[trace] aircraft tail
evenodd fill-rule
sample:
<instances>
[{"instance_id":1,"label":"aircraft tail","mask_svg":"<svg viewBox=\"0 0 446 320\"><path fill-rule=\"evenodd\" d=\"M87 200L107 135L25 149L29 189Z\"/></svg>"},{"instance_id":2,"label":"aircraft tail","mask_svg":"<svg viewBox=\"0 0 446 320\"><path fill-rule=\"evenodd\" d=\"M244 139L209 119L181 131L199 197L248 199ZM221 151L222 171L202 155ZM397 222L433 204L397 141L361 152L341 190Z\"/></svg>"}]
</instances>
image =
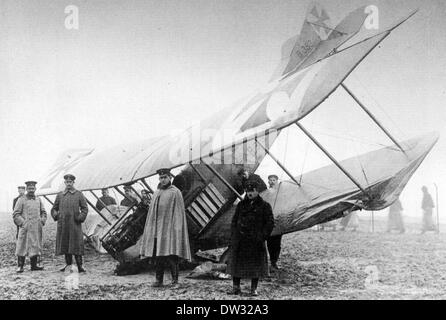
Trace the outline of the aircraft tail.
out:
<instances>
[{"instance_id":1,"label":"aircraft tail","mask_svg":"<svg viewBox=\"0 0 446 320\"><path fill-rule=\"evenodd\" d=\"M319 4L316 2L309 6L301 31L301 33L294 36L289 39L282 45L281 54L281 60L272 77L271 80L272 81L291 71L304 61L318 45L322 41L327 39L331 31L330 23L330 19L325 9Z\"/></svg>"},{"instance_id":2,"label":"aircraft tail","mask_svg":"<svg viewBox=\"0 0 446 320\"><path fill-rule=\"evenodd\" d=\"M303 69L335 52L337 48L359 32L368 14L365 6L358 8L349 14L335 27L331 26L330 19L327 12L317 3L309 7L306 18L303 25L301 34L293 37L287 40L282 47L282 55L280 63L273 75L271 81L296 71Z\"/></svg>"}]
</instances>

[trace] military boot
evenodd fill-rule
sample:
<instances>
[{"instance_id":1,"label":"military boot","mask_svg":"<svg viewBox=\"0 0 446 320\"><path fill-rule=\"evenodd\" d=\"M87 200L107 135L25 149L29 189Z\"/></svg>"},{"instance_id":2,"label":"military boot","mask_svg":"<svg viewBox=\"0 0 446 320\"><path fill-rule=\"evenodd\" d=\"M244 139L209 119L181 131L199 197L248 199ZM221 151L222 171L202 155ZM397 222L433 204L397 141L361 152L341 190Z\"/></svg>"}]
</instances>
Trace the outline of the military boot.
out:
<instances>
[{"instance_id":1,"label":"military boot","mask_svg":"<svg viewBox=\"0 0 446 320\"><path fill-rule=\"evenodd\" d=\"M258 292L257 290L259 279L257 278L253 278L251 281L251 288L250 295L253 296L258 296Z\"/></svg>"},{"instance_id":2,"label":"military boot","mask_svg":"<svg viewBox=\"0 0 446 320\"><path fill-rule=\"evenodd\" d=\"M163 285L164 270L164 266L163 261L156 261L156 268L155 266L156 274L156 280L152 285L152 287L162 287Z\"/></svg>"},{"instance_id":3,"label":"military boot","mask_svg":"<svg viewBox=\"0 0 446 320\"><path fill-rule=\"evenodd\" d=\"M65 259L66 265L62 268L59 270L62 272L64 272L66 268L71 266L72 264L72 255L70 254L65 254Z\"/></svg>"},{"instance_id":4,"label":"military boot","mask_svg":"<svg viewBox=\"0 0 446 320\"><path fill-rule=\"evenodd\" d=\"M78 272L81 273L85 272L87 271L83 268L82 263L83 265L83 260L81 255L75 255L75 260L78 268Z\"/></svg>"},{"instance_id":5,"label":"military boot","mask_svg":"<svg viewBox=\"0 0 446 320\"><path fill-rule=\"evenodd\" d=\"M234 276L233 281L233 289L226 293L230 295L240 295L241 293L241 288L240 284L241 280L240 278L235 278Z\"/></svg>"},{"instance_id":6,"label":"military boot","mask_svg":"<svg viewBox=\"0 0 446 320\"><path fill-rule=\"evenodd\" d=\"M177 285L178 283L179 272L179 268L178 263L175 263L175 264L171 266L171 275L172 279L171 284L173 285Z\"/></svg>"},{"instance_id":7,"label":"military boot","mask_svg":"<svg viewBox=\"0 0 446 320\"><path fill-rule=\"evenodd\" d=\"M40 271L44 269L45 268L37 266L37 256L34 256L30 258L31 267L31 271Z\"/></svg>"},{"instance_id":8,"label":"military boot","mask_svg":"<svg viewBox=\"0 0 446 320\"><path fill-rule=\"evenodd\" d=\"M22 273L24 272L25 256L18 256L18 268L16 272L18 273Z\"/></svg>"},{"instance_id":9,"label":"military boot","mask_svg":"<svg viewBox=\"0 0 446 320\"><path fill-rule=\"evenodd\" d=\"M156 280L152 285L152 287L162 287L163 285L163 280L164 272L161 272L157 271L156 274Z\"/></svg>"}]
</instances>

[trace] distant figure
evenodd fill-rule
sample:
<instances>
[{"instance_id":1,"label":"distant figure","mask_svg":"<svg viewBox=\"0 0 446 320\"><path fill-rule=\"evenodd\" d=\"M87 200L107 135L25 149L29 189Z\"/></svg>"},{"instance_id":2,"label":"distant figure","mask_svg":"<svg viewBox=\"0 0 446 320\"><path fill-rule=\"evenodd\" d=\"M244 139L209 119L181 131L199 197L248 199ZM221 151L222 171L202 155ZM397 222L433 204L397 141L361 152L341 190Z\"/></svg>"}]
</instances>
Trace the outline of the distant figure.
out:
<instances>
[{"instance_id":1,"label":"distant figure","mask_svg":"<svg viewBox=\"0 0 446 320\"><path fill-rule=\"evenodd\" d=\"M433 221L432 214L433 208L435 207L431 196L428 191L428 188L424 185L421 190L422 190L423 194L422 204L421 207L423 211L423 219L422 234L423 234L427 231L435 231L437 230L435 225Z\"/></svg>"},{"instance_id":2,"label":"distant figure","mask_svg":"<svg viewBox=\"0 0 446 320\"><path fill-rule=\"evenodd\" d=\"M60 271L64 272L66 268L72 265L72 257L74 254L79 273L84 272L82 256L84 255L84 246L83 239L82 224L86 219L88 212L88 208L86 200L82 193L74 188L75 176L67 173L64 177L64 181L66 188L64 191L57 194L51 213L54 220L57 221L56 246L56 255L65 255L65 260L66 264Z\"/></svg>"},{"instance_id":3,"label":"distant figure","mask_svg":"<svg viewBox=\"0 0 446 320\"><path fill-rule=\"evenodd\" d=\"M151 199L151 195L149 191L144 189L141 192L141 197L142 199L138 206L139 207L143 207L147 209L148 210L150 205Z\"/></svg>"},{"instance_id":4,"label":"distant figure","mask_svg":"<svg viewBox=\"0 0 446 320\"><path fill-rule=\"evenodd\" d=\"M400 233L404 233L405 229L402 214L403 207L399 199L397 199L389 208L387 233L388 232L390 232L394 229L398 230Z\"/></svg>"},{"instance_id":5,"label":"distant figure","mask_svg":"<svg viewBox=\"0 0 446 320\"><path fill-rule=\"evenodd\" d=\"M318 225L318 231L325 231L325 229L332 228L333 231L336 231L337 227L337 223L336 220L334 220L324 223Z\"/></svg>"},{"instance_id":6,"label":"distant figure","mask_svg":"<svg viewBox=\"0 0 446 320\"><path fill-rule=\"evenodd\" d=\"M13 199L13 208L12 206L13 212L18 199L23 196L25 195L25 186L18 186L18 191L19 195L17 197ZM16 239L18 239L19 229L19 228L17 225Z\"/></svg>"},{"instance_id":7,"label":"distant figure","mask_svg":"<svg viewBox=\"0 0 446 320\"><path fill-rule=\"evenodd\" d=\"M157 190L154 194L150 204L141 243L140 254L143 257L149 257L154 259L156 267L156 280L152 286L160 288L163 284L164 271L167 265L171 267L172 285L178 284L179 270L179 258L191 261L191 255L184 202L182 195L179 189L171 184L171 177L169 169L161 169L157 171L160 183Z\"/></svg>"},{"instance_id":8,"label":"distant figure","mask_svg":"<svg viewBox=\"0 0 446 320\"><path fill-rule=\"evenodd\" d=\"M356 232L358 227L359 227L359 219L357 214L354 210L354 212L352 212L346 216L343 217L340 222L341 227L341 231L345 231L347 227L354 229L351 231Z\"/></svg>"},{"instance_id":9,"label":"distant figure","mask_svg":"<svg viewBox=\"0 0 446 320\"><path fill-rule=\"evenodd\" d=\"M241 294L241 290L240 283L242 278L251 278L251 296L258 296L257 288L259 279L267 275L268 267L265 241L270 235L274 226L274 220L272 212L271 205L260 197L257 189L258 185L253 181L246 184L246 188L247 196L237 204L236 210L231 223L231 236L230 257L228 267L229 272L233 278L233 289L228 293L237 295Z\"/></svg>"},{"instance_id":10,"label":"distant figure","mask_svg":"<svg viewBox=\"0 0 446 320\"><path fill-rule=\"evenodd\" d=\"M246 186L248 182L253 182L257 183L258 187L258 192L260 193L267 189L267 187L265 183L258 174L250 173L250 172L244 168L242 168L238 171L238 175L241 179L241 185L236 188L239 193L242 194L245 192Z\"/></svg>"},{"instance_id":11,"label":"distant figure","mask_svg":"<svg viewBox=\"0 0 446 320\"><path fill-rule=\"evenodd\" d=\"M102 197L98 198L100 199L100 201L98 200L96 204L96 207L98 211L102 211L102 208L103 210L105 206L112 205L116 205L116 201L113 197L109 196L109 191L107 188L103 188L105 189L102 189Z\"/></svg>"},{"instance_id":12,"label":"distant figure","mask_svg":"<svg viewBox=\"0 0 446 320\"><path fill-rule=\"evenodd\" d=\"M14 208L13 217L14 222L19 228L19 233L16 244L16 254L18 257L18 266L17 273L22 273L23 271L26 256L30 256L31 271L39 271L44 269L37 265L37 260L42 251L43 243L43 227L46 223L47 215L45 208L40 199L35 194L36 186L37 182L33 181L25 181L27 194L18 199Z\"/></svg>"},{"instance_id":13,"label":"distant figure","mask_svg":"<svg viewBox=\"0 0 446 320\"><path fill-rule=\"evenodd\" d=\"M125 185L124 188L125 197L124 198L120 203L121 206L125 206L130 208L138 204L138 202L136 198L132 194L132 189L130 185Z\"/></svg>"},{"instance_id":14,"label":"distant figure","mask_svg":"<svg viewBox=\"0 0 446 320\"><path fill-rule=\"evenodd\" d=\"M272 269L279 270L277 263L280 255L282 235L275 235L267 238L267 246L270 259L271 267ZM268 176L268 183L270 188L273 192L277 192L278 186L278 176L273 174Z\"/></svg>"}]
</instances>

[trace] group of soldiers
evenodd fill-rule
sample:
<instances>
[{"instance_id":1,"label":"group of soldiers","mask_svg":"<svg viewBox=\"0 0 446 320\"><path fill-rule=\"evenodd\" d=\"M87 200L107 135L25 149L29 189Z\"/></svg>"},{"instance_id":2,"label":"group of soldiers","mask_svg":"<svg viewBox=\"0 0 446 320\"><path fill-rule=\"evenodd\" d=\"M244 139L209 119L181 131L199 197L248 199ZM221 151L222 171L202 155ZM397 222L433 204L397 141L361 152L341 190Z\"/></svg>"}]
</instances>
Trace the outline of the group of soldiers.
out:
<instances>
[{"instance_id":1,"label":"group of soldiers","mask_svg":"<svg viewBox=\"0 0 446 320\"><path fill-rule=\"evenodd\" d=\"M51 217L57 222L56 245L56 255L65 255L65 260L66 264L60 271L64 271L66 267L72 265L73 254L79 271L84 272L82 255L84 255L83 234L81 225L85 220L87 216L88 210L87 202L82 193L74 188L75 177L70 174L64 175L65 190L57 195L53 206L51 210ZM37 182L33 181L25 182L26 187L19 187L21 195L14 200L13 220L18 229L16 247L16 253L18 261L18 266L17 273L23 273L26 255L30 257L31 271L38 271L43 270L43 267L38 265L38 258L41 256L43 247L43 228L47 219L47 214L44 206L40 198L35 196L36 186ZM22 191L26 188L26 194Z\"/></svg>"},{"instance_id":2,"label":"group of soldiers","mask_svg":"<svg viewBox=\"0 0 446 320\"><path fill-rule=\"evenodd\" d=\"M433 209L435 206L431 195L430 195L427 186L421 188L423 195L421 207L422 211L422 226L421 233L423 234L428 231L438 231L438 227L433 219ZM402 212L404 211L400 200L398 198L389 208L388 214L387 231L388 233L395 230L401 233L405 233L406 229L405 228ZM350 226L355 232L359 226L359 220L356 212L352 212L341 219L339 223L343 232L348 227ZM323 230L327 227L332 226L330 223L325 223L320 226L320 230Z\"/></svg>"},{"instance_id":3,"label":"group of soldiers","mask_svg":"<svg viewBox=\"0 0 446 320\"><path fill-rule=\"evenodd\" d=\"M259 279L268 274L268 254L270 259L271 269L278 269L278 263L281 247L281 235L270 235L275 225L271 205L258 194L265 192L277 193L278 183L278 175L270 175L268 179L269 189L259 176L243 168L237 172L241 182L235 189L241 193L246 193L245 197L238 203L231 224L231 243L229 249L230 258L227 271L233 276L233 287L229 294L241 294L240 282L242 278L251 279L251 295L256 296ZM155 287L163 286L164 269L170 268L173 286L178 283L179 267L180 260L192 261L184 203L181 191L171 182L172 176L169 169L161 169L157 171L159 178L157 189L152 196L146 189L141 192L141 201L139 205L130 185L124 186L125 196L120 205L125 206L144 205L148 211L139 254L142 259L151 258L155 265ZM51 210L51 217L57 222L56 245L56 255L65 255L65 265L61 271L72 265L74 257L79 273L85 272L83 265L84 246L83 239L82 224L86 219L88 212L87 202L83 194L74 187L76 177L67 173L64 177L65 190L57 194L56 198ZM18 260L18 274L24 271L25 257L30 256L31 271L44 270L38 262L42 252L42 232L47 219L47 213L39 197L35 196L37 181L26 181L26 187L19 186L19 195L14 201L13 220L17 227L16 253ZM423 198L422 202L423 216L423 233L430 230L437 230L432 218L433 201L426 187L422 186ZM402 216L402 205L398 199L389 209L388 231L395 229L405 232ZM116 204L116 200L108 194L108 189L102 189L102 196L96 204L96 209L100 211L106 206Z\"/></svg>"},{"instance_id":4,"label":"group of soldiers","mask_svg":"<svg viewBox=\"0 0 446 320\"><path fill-rule=\"evenodd\" d=\"M280 254L281 236L270 236L274 226L274 220L271 205L259 196L260 192L267 190L265 183L259 176L243 169L238 172L241 182L241 190L247 195L238 203L231 225L230 262L227 269L233 277L233 287L229 294L241 294L240 282L242 278L251 278L251 295L256 296L259 278L268 275L267 251L268 247L272 268L278 269L277 262ZM141 259L151 258L155 265L155 281L152 286L158 287L162 286L165 269L170 268L173 286L178 283L179 265L180 260L191 261L191 254L184 203L181 191L171 181L172 176L169 169L161 169L157 171L159 183L152 196L147 190L143 190L141 204L146 205L148 212L141 243L140 252ZM73 255L79 273L86 272L83 266L84 244L83 239L82 224L86 219L88 212L87 201L83 194L74 187L76 177L67 173L64 177L65 190L57 194L56 198L51 210L51 217L57 222L56 245L56 255L65 255L65 266L59 270L64 271L73 264ZM39 271L44 269L38 265L38 260L42 253L43 229L47 219L47 214L41 199L35 195L37 181L26 181L26 187L19 186L19 195L14 201L13 219L18 231L17 235L16 252L18 259L18 274L24 271L25 257L30 256L31 271ZM96 204L96 209L100 211L106 206L116 204L116 200L108 194L108 189L102 189L102 196ZM125 196L120 205L131 207L137 203L137 199L132 195L130 186L125 186ZM278 179L277 175L269 175L268 180L271 192L277 187Z\"/></svg>"}]
</instances>

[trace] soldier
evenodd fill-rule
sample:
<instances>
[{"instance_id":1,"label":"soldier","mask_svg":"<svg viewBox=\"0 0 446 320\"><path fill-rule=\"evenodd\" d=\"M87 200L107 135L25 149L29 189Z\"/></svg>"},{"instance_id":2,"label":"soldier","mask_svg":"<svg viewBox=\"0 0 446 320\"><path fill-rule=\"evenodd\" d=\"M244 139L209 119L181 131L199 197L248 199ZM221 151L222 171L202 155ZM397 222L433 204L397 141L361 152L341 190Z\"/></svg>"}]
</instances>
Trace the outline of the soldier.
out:
<instances>
[{"instance_id":1,"label":"soldier","mask_svg":"<svg viewBox=\"0 0 446 320\"><path fill-rule=\"evenodd\" d=\"M96 209L97 207L98 211L102 211L102 210L105 206L112 205L116 205L116 201L113 197L109 196L109 192L107 188L104 188L100 191L102 191L102 197L98 198L100 199L100 201L98 200L96 204Z\"/></svg>"},{"instance_id":2,"label":"soldier","mask_svg":"<svg viewBox=\"0 0 446 320\"><path fill-rule=\"evenodd\" d=\"M121 206L132 207L136 205L137 205L138 201L137 200L132 194L132 190L130 185L125 185L124 188L125 197L120 203Z\"/></svg>"},{"instance_id":3,"label":"soldier","mask_svg":"<svg viewBox=\"0 0 446 320\"><path fill-rule=\"evenodd\" d=\"M255 182L258 186L258 192L260 193L267 189L267 187L265 183L258 174L250 173L247 169L243 168L242 168L238 171L238 175L241 179L241 185L236 187L236 188L239 193L243 193L246 188L247 183L250 182Z\"/></svg>"},{"instance_id":4,"label":"soldier","mask_svg":"<svg viewBox=\"0 0 446 320\"><path fill-rule=\"evenodd\" d=\"M434 203L431 196L428 191L428 188L425 186L422 187L423 196L422 203L421 207L423 211L423 219L422 234L423 234L427 231L435 231L437 230L432 217L432 212L434 207Z\"/></svg>"},{"instance_id":5,"label":"soldier","mask_svg":"<svg viewBox=\"0 0 446 320\"><path fill-rule=\"evenodd\" d=\"M25 258L27 255L30 257L31 271L39 271L44 269L42 267L37 266L37 259L42 250L42 229L46 222L47 214L45 209L40 199L35 196L36 184L38 183L34 181L26 181L26 195L21 197L18 199L14 209L13 216L14 223L19 227L19 232L16 245L16 254L18 257L18 266L17 273L22 273L24 268Z\"/></svg>"},{"instance_id":6,"label":"soldier","mask_svg":"<svg viewBox=\"0 0 446 320\"><path fill-rule=\"evenodd\" d=\"M394 229L398 230L400 233L404 233L405 231L402 213L403 208L401 203L399 199L398 199L390 206L388 216L388 223L387 232L391 232Z\"/></svg>"},{"instance_id":7,"label":"soldier","mask_svg":"<svg viewBox=\"0 0 446 320\"><path fill-rule=\"evenodd\" d=\"M72 255L74 255L79 272L84 272L82 257L84 252L82 225L87 216L88 208L86 200L82 193L74 188L75 175L67 174L64 177L66 189L64 191L57 194L51 213L54 220L57 221L56 246L56 255L65 255L65 259L66 265L59 271L65 271L65 268L72 265Z\"/></svg>"},{"instance_id":8,"label":"soldier","mask_svg":"<svg viewBox=\"0 0 446 320\"><path fill-rule=\"evenodd\" d=\"M268 237L267 242L267 246L270 259L271 267L272 269L279 270L277 263L280 255L282 235L276 235ZM268 182L270 189L268 189L276 194L277 194L278 184L278 176L273 174L268 176Z\"/></svg>"},{"instance_id":9,"label":"soldier","mask_svg":"<svg viewBox=\"0 0 446 320\"><path fill-rule=\"evenodd\" d=\"M156 172L159 174L159 183L157 191L153 194L148 213L141 245L140 253L142 257L150 257L154 259L156 267L156 280L152 286L159 287L163 285L164 270L167 264L170 266L173 286L178 283L179 267L179 258L191 261L191 256L188 232L183 198L179 189L171 184L170 169L161 169Z\"/></svg>"},{"instance_id":10,"label":"soldier","mask_svg":"<svg viewBox=\"0 0 446 320\"><path fill-rule=\"evenodd\" d=\"M238 203L231 225L231 234L230 257L228 269L233 278L233 289L228 294L241 294L240 282L242 278L251 278L251 296L258 296L257 289L259 278L266 276L268 267L265 240L269 237L274 226L274 220L270 204L261 198L257 189L258 185L255 181L247 182L246 189L247 196Z\"/></svg>"},{"instance_id":11,"label":"soldier","mask_svg":"<svg viewBox=\"0 0 446 320\"><path fill-rule=\"evenodd\" d=\"M25 192L25 186L18 186L18 191L19 195L17 197L13 199L13 208L12 206L13 212L18 199L23 196L24 196ZM16 239L18 239L19 229L19 228L17 225Z\"/></svg>"}]
</instances>

